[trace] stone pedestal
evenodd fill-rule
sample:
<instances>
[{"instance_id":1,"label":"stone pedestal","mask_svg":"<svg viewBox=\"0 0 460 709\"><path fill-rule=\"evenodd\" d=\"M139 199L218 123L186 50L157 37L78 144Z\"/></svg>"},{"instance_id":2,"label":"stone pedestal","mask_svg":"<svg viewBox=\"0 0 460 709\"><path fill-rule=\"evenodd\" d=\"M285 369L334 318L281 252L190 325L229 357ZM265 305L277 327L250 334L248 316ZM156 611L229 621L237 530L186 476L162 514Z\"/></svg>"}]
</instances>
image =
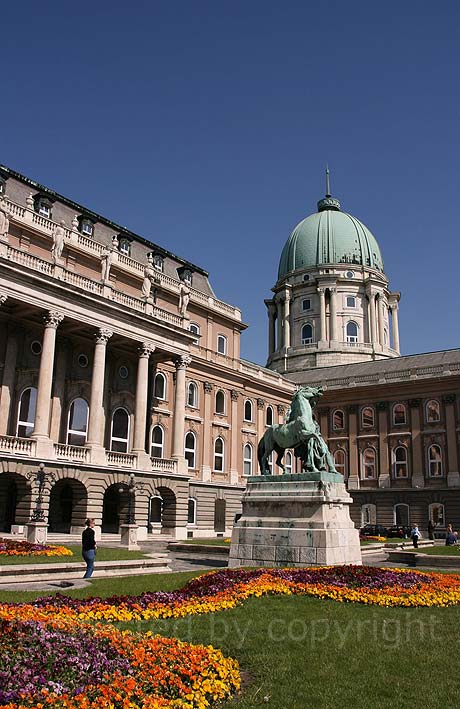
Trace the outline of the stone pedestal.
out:
<instances>
[{"instance_id":1,"label":"stone pedestal","mask_svg":"<svg viewBox=\"0 0 460 709\"><path fill-rule=\"evenodd\" d=\"M34 544L46 544L47 538L47 524L43 522L29 522L26 526L26 538L29 543Z\"/></svg>"},{"instance_id":2,"label":"stone pedestal","mask_svg":"<svg viewBox=\"0 0 460 709\"><path fill-rule=\"evenodd\" d=\"M360 566L362 562L358 530L353 525L349 512L352 499L345 487L342 476L336 473L320 472L294 475L256 476L248 478L247 487L242 500L243 510L241 517L233 529L228 567L253 566L308 566L354 564Z\"/></svg>"},{"instance_id":3,"label":"stone pedestal","mask_svg":"<svg viewBox=\"0 0 460 709\"><path fill-rule=\"evenodd\" d=\"M138 531L138 526L135 524L125 524L120 526L121 538L121 545L129 550L139 550L138 537L137 535Z\"/></svg>"}]
</instances>

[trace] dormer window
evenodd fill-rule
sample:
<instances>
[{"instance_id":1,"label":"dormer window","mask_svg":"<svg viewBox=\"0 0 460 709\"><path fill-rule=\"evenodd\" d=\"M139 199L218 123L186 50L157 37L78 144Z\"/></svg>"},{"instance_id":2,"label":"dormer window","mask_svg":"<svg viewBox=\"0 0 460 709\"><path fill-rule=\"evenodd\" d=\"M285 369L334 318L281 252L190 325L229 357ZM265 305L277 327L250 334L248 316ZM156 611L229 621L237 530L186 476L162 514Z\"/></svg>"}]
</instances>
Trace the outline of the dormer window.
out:
<instances>
[{"instance_id":1,"label":"dormer window","mask_svg":"<svg viewBox=\"0 0 460 709\"><path fill-rule=\"evenodd\" d=\"M78 219L78 226L80 233L91 238L94 234L94 222L86 216L82 215Z\"/></svg>"},{"instance_id":2,"label":"dormer window","mask_svg":"<svg viewBox=\"0 0 460 709\"><path fill-rule=\"evenodd\" d=\"M0 195L4 195L6 190L6 180L1 174L0 176Z\"/></svg>"},{"instance_id":3,"label":"dormer window","mask_svg":"<svg viewBox=\"0 0 460 709\"><path fill-rule=\"evenodd\" d=\"M182 280L189 288L192 284L192 271L188 268L183 267L178 269L177 270L180 280Z\"/></svg>"},{"instance_id":4,"label":"dormer window","mask_svg":"<svg viewBox=\"0 0 460 709\"><path fill-rule=\"evenodd\" d=\"M159 254L155 254L153 257L153 265L156 270L160 272L163 272L164 268L164 258Z\"/></svg>"},{"instance_id":5,"label":"dormer window","mask_svg":"<svg viewBox=\"0 0 460 709\"><path fill-rule=\"evenodd\" d=\"M121 237L119 240L119 252L125 255L126 256L131 256L131 243L129 239L125 237Z\"/></svg>"},{"instance_id":6,"label":"dormer window","mask_svg":"<svg viewBox=\"0 0 460 709\"><path fill-rule=\"evenodd\" d=\"M39 194L34 197L34 208L37 213L42 216L49 219L51 218L52 202L49 198Z\"/></svg>"}]
</instances>

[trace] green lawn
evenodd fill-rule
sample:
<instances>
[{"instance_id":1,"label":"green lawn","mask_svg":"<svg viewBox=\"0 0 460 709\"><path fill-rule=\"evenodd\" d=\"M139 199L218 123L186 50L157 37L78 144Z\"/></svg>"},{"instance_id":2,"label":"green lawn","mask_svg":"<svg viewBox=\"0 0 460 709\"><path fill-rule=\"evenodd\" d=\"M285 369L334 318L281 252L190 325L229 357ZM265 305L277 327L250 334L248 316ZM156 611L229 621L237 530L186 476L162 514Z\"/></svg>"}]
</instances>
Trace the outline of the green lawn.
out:
<instances>
[{"instance_id":1,"label":"green lawn","mask_svg":"<svg viewBox=\"0 0 460 709\"><path fill-rule=\"evenodd\" d=\"M272 709L349 709L412 709L417 706L431 709L458 705L458 678L455 669L445 667L446 647L453 658L460 652L460 607L444 608L383 608L302 597L278 597L250 598L242 607L212 614L176 619L122 624L134 630L151 631L197 643L212 644L239 660L245 683L242 694L232 701L219 705L220 709L247 709L266 705ZM69 593L72 597L85 597L91 595L136 594L143 590L169 590L180 586L198 573L183 573L114 579L95 579L89 588ZM0 601L26 600L42 594L0 593Z\"/></svg>"},{"instance_id":2,"label":"green lawn","mask_svg":"<svg viewBox=\"0 0 460 709\"><path fill-rule=\"evenodd\" d=\"M226 541L222 538L217 538L201 538L187 539L180 542L193 545L219 546L228 547L230 546L230 541Z\"/></svg>"},{"instance_id":3,"label":"green lawn","mask_svg":"<svg viewBox=\"0 0 460 709\"><path fill-rule=\"evenodd\" d=\"M51 557L27 555L28 556L6 556L0 555L0 565L40 564L53 563L61 563L82 562L81 550L81 546L64 545L73 552L73 556L55 556ZM111 561L133 559L144 558L146 554L140 551L129 551L120 548L98 547L96 557L96 561Z\"/></svg>"},{"instance_id":4,"label":"green lawn","mask_svg":"<svg viewBox=\"0 0 460 709\"><path fill-rule=\"evenodd\" d=\"M416 551L423 554L437 555L446 556L456 556L460 557L460 545L450 545L452 546L438 545L440 546L424 547L419 547Z\"/></svg>"}]
</instances>

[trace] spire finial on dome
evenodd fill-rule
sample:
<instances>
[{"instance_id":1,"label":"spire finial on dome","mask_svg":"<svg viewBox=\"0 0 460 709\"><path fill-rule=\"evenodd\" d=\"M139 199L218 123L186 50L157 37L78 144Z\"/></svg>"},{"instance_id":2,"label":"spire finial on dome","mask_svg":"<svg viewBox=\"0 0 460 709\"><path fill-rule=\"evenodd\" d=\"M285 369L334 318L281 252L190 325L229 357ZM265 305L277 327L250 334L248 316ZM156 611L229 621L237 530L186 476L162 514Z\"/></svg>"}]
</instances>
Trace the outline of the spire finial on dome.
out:
<instances>
[{"instance_id":1,"label":"spire finial on dome","mask_svg":"<svg viewBox=\"0 0 460 709\"><path fill-rule=\"evenodd\" d=\"M328 166L328 164L326 164L326 197L331 197L330 184L330 174Z\"/></svg>"},{"instance_id":2,"label":"spire finial on dome","mask_svg":"<svg viewBox=\"0 0 460 709\"><path fill-rule=\"evenodd\" d=\"M330 173L329 168L327 163L326 165L326 193L324 198L320 200L317 204L318 211L320 212L328 210L340 211L341 206L339 200L332 197L330 187Z\"/></svg>"}]
</instances>

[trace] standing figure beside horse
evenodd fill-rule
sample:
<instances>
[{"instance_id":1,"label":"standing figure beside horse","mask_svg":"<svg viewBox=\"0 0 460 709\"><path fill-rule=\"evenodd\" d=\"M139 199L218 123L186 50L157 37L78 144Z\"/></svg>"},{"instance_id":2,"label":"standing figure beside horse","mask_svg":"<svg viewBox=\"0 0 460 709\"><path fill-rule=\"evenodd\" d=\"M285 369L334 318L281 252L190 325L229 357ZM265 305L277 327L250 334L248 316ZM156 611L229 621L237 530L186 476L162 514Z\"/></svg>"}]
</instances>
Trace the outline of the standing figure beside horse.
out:
<instances>
[{"instance_id":1,"label":"standing figure beside horse","mask_svg":"<svg viewBox=\"0 0 460 709\"><path fill-rule=\"evenodd\" d=\"M284 470L283 459L285 450L293 447L295 455L301 459L303 472L317 472L324 471L337 472L330 452L320 432L319 426L315 418L312 410L323 392L322 387L313 387L305 386L298 389L293 396L286 423L274 425L268 428L258 444L258 459L260 472L263 476L271 474L268 461L273 450L277 453L276 464Z\"/></svg>"}]
</instances>

